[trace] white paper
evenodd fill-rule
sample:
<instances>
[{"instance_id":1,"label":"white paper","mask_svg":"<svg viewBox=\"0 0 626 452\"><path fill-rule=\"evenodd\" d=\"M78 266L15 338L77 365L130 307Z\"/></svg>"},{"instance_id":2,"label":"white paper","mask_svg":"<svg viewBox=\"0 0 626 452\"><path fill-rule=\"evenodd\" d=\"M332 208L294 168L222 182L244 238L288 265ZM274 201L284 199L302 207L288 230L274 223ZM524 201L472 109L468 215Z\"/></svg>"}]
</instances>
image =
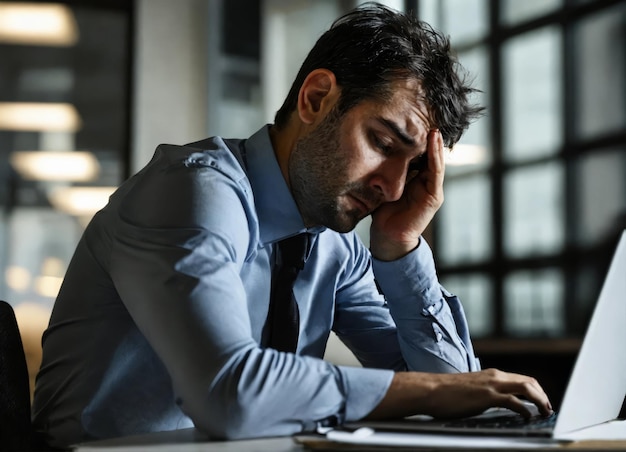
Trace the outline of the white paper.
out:
<instances>
[{"instance_id":1,"label":"white paper","mask_svg":"<svg viewBox=\"0 0 626 452\"><path fill-rule=\"evenodd\" d=\"M626 420L616 420L572 432L562 434L558 436L558 439L573 441L592 440L610 441L613 440L626 440Z\"/></svg>"},{"instance_id":2,"label":"white paper","mask_svg":"<svg viewBox=\"0 0 626 452\"><path fill-rule=\"evenodd\" d=\"M560 444L549 438L516 438L484 436L450 435L395 432L382 432L367 428L362 428L353 432L337 430L333 430L325 434L328 440L339 442L356 444L390 446L408 446L462 448L497 449L507 448L526 449L553 447L558 448Z\"/></svg>"}]
</instances>

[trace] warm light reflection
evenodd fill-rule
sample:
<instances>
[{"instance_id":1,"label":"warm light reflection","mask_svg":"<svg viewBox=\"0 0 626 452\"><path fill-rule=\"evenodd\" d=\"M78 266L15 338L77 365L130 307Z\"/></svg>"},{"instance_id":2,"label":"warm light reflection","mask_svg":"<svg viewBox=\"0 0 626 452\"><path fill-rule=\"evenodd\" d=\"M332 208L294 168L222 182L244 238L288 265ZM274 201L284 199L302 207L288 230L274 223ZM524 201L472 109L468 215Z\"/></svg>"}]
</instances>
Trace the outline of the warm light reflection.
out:
<instances>
[{"instance_id":1,"label":"warm light reflection","mask_svg":"<svg viewBox=\"0 0 626 452\"><path fill-rule=\"evenodd\" d=\"M456 144L452 150L446 150L446 164L452 166L465 166L481 164L486 162L487 156L487 151L485 147L477 145L463 144Z\"/></svg>"},{"instance_id":2,"label":"warm light reflection","mask_svg":"<svg viewBox=\"0 0 626 452\"><path fill-rule=\"evenodd\" d=\"M25 131L68 131L75 132L81 127L81 121L79 115L73 105L65 103L32 103L0 102L0 130Z\"/></svg>"},{"instance_id":3,"label":"warm light reflection","mask_svg":"<svg viewBox=\"0 0 626 452\"><path fill-rule=\"evenodd\" d=\"M97 176L99 171L99 165L95 156L89 152L69 151L65 152L39 151L23 151L12 153L10 159L12 165L19 174L24 178L29 180L50 181L71 181L82 182L94 180Z\"/></svg>"},{"instance_id":4,"label":"warm light reflection","mask_svg":"<svg viewBox=\"0 0 626 452\"><path fill-rule=\"evenodd\" d=\"M109 197L117 187L64 187L52 190L48 195L48 199L52 205L56 209L74 216L86 216L94 214L107 204Z\"/></svg>"},{"instance_id":5,"label":"warm light reflection","mask_svg":"<svg viewBox=\"0 0 626 452\"><path fill-rule=\"evenodd\" d=\"M44 297L52 298L56 298L60 289L61 285L63 281L63 277L53 276L38 276L35 281L35 289L38 294Z\"/></svg>"},{"instance_id":6,"label":"warm light reflection","mask_svg":"<svg viewBox=\"0 0 626 452\"><path fill-rule=\"evenodd\" d=\"M50 3L32 3L0 2L0 42L5 42L13 44L58 46L72 46L78 41L78 29L71 9L65 5Z\"/></svg>"},{"instance_id":7,"label":"warm light reflection","mask_svg":"<svg viewBox=\"0 0 626 452\"><path fill-rule=\"evenodd\" d=\"M28 269L20 266L8 266L5 271L5 279L7 286L11 289L16 292L25 292L28 288L30 284L32 278L31 274Z\"/></svg>"},{"instance_id":8,"label":"warm light reflection","mask_svg":"<svg viewBox=\"0 0 626 452\"><path fill-rule=\"evenodd\" d=\"M61 259L53 257L48 257L44 259L41 268L41 274L44 276L63 276L65 269L64 263Z\"/></svg>"}]
</instances>

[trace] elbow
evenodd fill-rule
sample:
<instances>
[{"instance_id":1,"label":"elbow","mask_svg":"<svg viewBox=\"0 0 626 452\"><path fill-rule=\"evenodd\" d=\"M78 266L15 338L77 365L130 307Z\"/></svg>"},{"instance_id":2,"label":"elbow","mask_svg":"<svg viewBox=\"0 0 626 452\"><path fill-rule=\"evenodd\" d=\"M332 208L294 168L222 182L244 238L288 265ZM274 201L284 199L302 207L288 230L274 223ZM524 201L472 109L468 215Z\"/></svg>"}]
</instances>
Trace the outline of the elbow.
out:
<instances>
[{"instance_id":1,"label":"elbow","mask_svg":"<svg viewBox=\"0 0 626 452\"><path fill-rule=\"evenodd\" d=\"M208 434L211 438L225 440L235 440L259 437L290 435L302 430L302 424L296 420L290 419L285 419L285 413L278 409L275 402L277 397L276 388L259 375L264 373L255 371L254 354L252 358L245 359L230 367L220 374L205 393L205 397L192 397L187 399L189 403L184 403L180 406L192 420L196 428ZM244 375L255 375L251 379Z\"/></svg>"},{"instance_id":2,"label":"elbow","mask_svg":"<svg viewBox=\"0 0 626 452\"><path fill-rule=\"evenodd\" d=\"M254 422L256 408L254 402L246 403L234 392L229 388L230 384L226 383L212 388L202 397L181 397L179 401L180 407L191 420L196 428L206 434L212 439L221 440L234 440L264 436L268 436L259 425L264 423L260 422L258 417Z\"/></svg>"},{"instance_id":3,"label":"elbow","mask_svg":"<svg viewBox=\"0 0 626 452\"><path fill-rule=\"evenodd\" d=\"M280 413L271 413L254 401L250 403L244 403L236 397L229 398L222 395L210 399L207 404L209 408L203 416L192 417L195 427L209 435L211 439L228 440L240 440L244 439L274 436L285 436L294 434L302 430L302 425L298 423L287 422L280 420Z\"/></svg>"},{"instance_id":4,"label":"elbow","mask_svg":"<svg viewBox=\"0 0 626 452\"><path fill-rule=\"evenodd\" d=\"M260 432L256 432L248 424L245 413L241 413L241 408L234 409L231 403L228 407L220 407L212 404L210 414L193 419L196 428L208 434L210 438L222 440L236 440L260 436Z\"/></svg>"}]
</instances>

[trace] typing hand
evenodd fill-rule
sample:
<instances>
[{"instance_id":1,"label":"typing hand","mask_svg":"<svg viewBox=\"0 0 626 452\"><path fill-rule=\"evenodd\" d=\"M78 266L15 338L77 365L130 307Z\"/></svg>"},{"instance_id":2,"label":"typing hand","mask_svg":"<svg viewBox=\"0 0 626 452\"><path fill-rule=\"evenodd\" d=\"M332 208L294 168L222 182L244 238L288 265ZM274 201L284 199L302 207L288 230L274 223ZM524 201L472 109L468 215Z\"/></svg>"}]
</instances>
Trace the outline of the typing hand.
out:
<instances>
[{"instance_id":1,"label":"typing hand","mask_svg":"<svg viewBox=\"0 0 626 452\"><path fill-rule=\"evenodd\" d=\"M529 418L538 413L544 416L552 415L552 408L547 396L542 388L534 378L518 374L504 372L494 369L489 369L479 372L456 374L438 374L433 399L438 401L428 408L427 414L434 417L443 418L463 417L478 414L491 407L503 407L518 413L524 417Z\"/></svg>"},{"instance_id":2,"label":"typing hand","mask_svg":"<svg viewBox=\"0 0 626 452\"><path fill-rule=\"evenodd\" d=\"M439 418L459 418L479 414L489 408L496 407L507 408L528 418L533 414L528 405L528 401L534 404L541 415L547 416L553 413L548 397L537 381L532 377L490 369L478 372L447 374L439 374L415 372L397 372L382 402L367 416L371 419L401 417L417 414L424 414Z\"/></svg>"}]
</instances>

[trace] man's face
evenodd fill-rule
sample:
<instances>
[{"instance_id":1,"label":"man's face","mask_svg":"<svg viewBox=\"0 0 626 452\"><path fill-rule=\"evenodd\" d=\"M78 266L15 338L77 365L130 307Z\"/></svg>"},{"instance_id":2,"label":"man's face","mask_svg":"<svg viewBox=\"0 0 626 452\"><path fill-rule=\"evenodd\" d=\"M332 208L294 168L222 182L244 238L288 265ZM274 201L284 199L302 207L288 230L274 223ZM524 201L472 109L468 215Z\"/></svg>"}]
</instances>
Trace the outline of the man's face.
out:
<instances>
[{"instance_id":1,"label":"man's face","mask_svg":"<svg viewBox=\"0 0 626 452\"><path fill-rule=\"evenodd\" d=\"M289 161L289 174L292 193L307 226L321 225L340 232L351 231L361 219L370 214L382 203L396 201L402 196L409 171L422 157L426 150L427 137L430 125L425 103L416 101L419 92L417 81L394 81L392 99L388 102L363 101L339 117L334 107L312 132L297 141Z\"/></svg>"}]
</instances>

